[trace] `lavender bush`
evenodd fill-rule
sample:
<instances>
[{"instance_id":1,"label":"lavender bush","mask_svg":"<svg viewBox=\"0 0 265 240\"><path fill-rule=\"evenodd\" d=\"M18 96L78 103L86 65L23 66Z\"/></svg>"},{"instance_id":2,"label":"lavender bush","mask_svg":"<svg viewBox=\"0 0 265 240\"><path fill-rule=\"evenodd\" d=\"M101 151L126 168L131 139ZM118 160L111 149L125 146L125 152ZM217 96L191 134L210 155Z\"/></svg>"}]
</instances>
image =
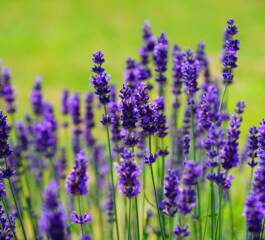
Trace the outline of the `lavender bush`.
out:
<instances>
[{"instance_id":1,"label":"lavender bush","mask_svg":"<svg viewBox=\"0 0 265 240\"><path fill-rule=\"evenodd\" d=\"M1 161L0 176L0 239L157 239L194 239L198 240L247 239L253 240L264 239L265 217L265 120L261 120L260 125L250 127L244 154L240 154L239 143L244 110L246 106L244 101L238 101L233 112L227 109L228 87L235 82L233 70L237 67L237 55L240 43L237 37L238 30L233 19L229 19L223 35L223 44L221 56L222 68L218 77L213 77L210 68L210 62L205 51L205 44L200 42L195 50L183 50L176 44L171 47L165 32L156 37L152 32L149 22L145 22L143 29L143 43L139 50L139 59L127 58L123 84L119 92L111 82L111 77L103 65L107 58L102 51L96 51L92 56L92 65L89 82L94 88L94 92L86 92L83 98L81 93L66 89L62 91L60 117L54 113L56 108L43 96L42 78L38 76L30 94L31 113L25 113L25 119L16 119L16 92L13 85L9 68L2 66L0 70L0 157ZM248 191L243 212L245 219L245 226L238 227L234 217L234 207L240 203L234 201L231 191L234 186L233 181L238 175L237 169L245 166L249 169L248 183L244 186ZM103 115L99 120L97 112ZM169 70L172 65L170 78Z\"/></svg>"}]
</instances>

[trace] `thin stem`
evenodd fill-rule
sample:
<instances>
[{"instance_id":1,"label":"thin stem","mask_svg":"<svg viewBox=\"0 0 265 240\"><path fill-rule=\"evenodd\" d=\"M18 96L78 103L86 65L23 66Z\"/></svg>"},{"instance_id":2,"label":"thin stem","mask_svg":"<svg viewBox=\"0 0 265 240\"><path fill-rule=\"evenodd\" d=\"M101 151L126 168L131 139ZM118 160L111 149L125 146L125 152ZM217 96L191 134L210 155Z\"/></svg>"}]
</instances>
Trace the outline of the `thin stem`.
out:
<instances>
[{"instance_id":1,"label":"thin stem","mask_svg":"<svg viewBox=\"0 0 265 240\"><path fill-rule=\"evenodd\" d=\"M158 197L157 195L155 183L153 169L152 164L149 164L149 166L150 168L152 181L154 194L155 195L156 207L159 220L160 229L162 234L162 238L165 239L164 231L162 226L161 215L160 217L160 212L158 204ZM149 153L151 154L152 152L151 135L149 135Z\"/></svg>"},{"instance_id":2,"label":"thin stem","mask_svg":"<svg viewBox=\"0 0 265 240\"><path fill-rule=\"evenodd\" d=\"M140 231L139 220L138 205L137 196L135 196L135 202L136 216L137 230L137 239L140 240Z\"/></svg>"},{"instance_id":3,"label":"thin stem","mask_svg":"<svg viewBox=\"0 0 265 240\"><path fill-rule=\"evenodd\" d=\"M81 215L82 214L81 205L81 196L78 196L78 204L79 214ZM82 235L83 236L84 236L84 232L83 225L82 223L80 224Z\"/></svg>"},{"instance_id":4,"label":"thin stem","mask_svg":"<svg viewBox=\"0 0 265 240\"><path fill-rule=\"evenodd\" d=\"M221 240L222 238L222 204L223 192L223 188L221 187L219 191L219 238L217 239Z\"/></svg>"},{"instance_id":5,"label":"thin stem","mask_svg":"<svg viewBox=\"0 0 265 240\"><path fill-rule=\"evenodd\" d=\"M231 236L232 238L230 239L234 239L234 236L236 239L236 235L234 229L234 219L233 208L232 199L230 193L228 193L229 208L230 212L230 216L231 230Z\"/></svg>"},{"instance_id":6,"label":"thin stem","mask_svg":"<svg viewBox=\"0 0 265 240\"><path fill-rule=\"evenodd\" d=\"M174 217L170 217L169 220L169 239L172 240L173 240L173 233L174 221Z\"/></svg>"},{"instance_id":7,"label":"thin stem","mask_svg":"<svg viewBox=\"0 0 265 240\"><path fill-rule=\"evenodd\" d=\"M12 195L15 205L18 215L20 224L21 226L24 239L27 239L26 233L24 225L22 218L21 213L19 209L18 203L16 198L12 183L10 179L8 179L8 181Z\"/></svg>"},{"instance_id":8,"label":"thin stem","mask_svg":"<svg viewBox=\"0 0 265 240\"><path fill-rule=\"evenodd\" d=\"M210 181L210 188L211 204L211 238L212 240L214 239L214 235L215 221L215 197L214 188L213 181ZM213 170L212 171L213 173Z\"/></svg>"},{"instance_id":9,"label":"thin stem","mask_svg":"<svg viewBox=\"0 0 265 240\"><path fill-rule=\"evenodd\" d=\"M2 201L3 205L7 218L9 222L10 227L12 231L14 238L17 240L17 238L16 233L11 220L10 217L7 205L6 200L5 198L2 198Z\"/></svg>"},{"instance_id":10,"label":"thin stem","mask_svg":"<svg viewBox=\"0 0 265 240\"><path fill-rule=\"evenodd\" d=\"M200 194L200 190L199 181L196 186L197 188L197 195L198 203L195 209L195 214L197 214L196 218L198 218L199 230L199 239L202 240L202 229L201 212L201 207ZM195 131L194 114L194 108L193 104L190 105L191 115L191 120L192 138L192 152L193 160L196 161L196 142ZM197 207L197 212L196 210Z\"/></svg>"},{"instance_id":11,"label":"thin stem","mask_svg":"<svg viewBox=\"0 0 265 240\"><path fill-rule=\"evenodd\" d=\"M129 199L129 209L128 224L128 240L132 239L131 238L131 199Z\"/></svg>"},{"instance_id":12,"label":"thin stem","mask_svg":"<svg viewBox=\"0 0 265 240\"><path fill-rule=\"evenodd\" d=\"M146 180L146 169L144 164L143 169L143 192L142 207L142 227L143 225L144 226L145 218L145 196ZM143 236L145 235L145 231L144 227L143 228Z\"/></svg>"},{"instance_id":13,"label":"thin stem","mask_svg":"<svg viewBox=\"0 0 265 240\"><path fill-rule=\"evenodd\" d=\"M222 108L226 93L228 85L229 84L225 84L225 85L221 99L221 101L219 105L218 112L219 114Z\"/></svg>"},{"instance_id":14,"label":"thin stem","mask_svg":"<svg viewBox=\"0 0 265 240\"><path fill-rule=\"evenodd\" d=\"M119 234L118 217L116 203L116 195L114 182L113 167L112 151L111 147L110 136L109 128L109 124L108 121L106 125L107 139L108 144L109 158L109 165L111 176L111 182L112 186L111 186L113 198L114 209L115 219L116 231L117 239L119 240L120 238ZM104 105L104 110L105 116L107 116L107 112L106 105Z\"/></svg>"}]
</instances>

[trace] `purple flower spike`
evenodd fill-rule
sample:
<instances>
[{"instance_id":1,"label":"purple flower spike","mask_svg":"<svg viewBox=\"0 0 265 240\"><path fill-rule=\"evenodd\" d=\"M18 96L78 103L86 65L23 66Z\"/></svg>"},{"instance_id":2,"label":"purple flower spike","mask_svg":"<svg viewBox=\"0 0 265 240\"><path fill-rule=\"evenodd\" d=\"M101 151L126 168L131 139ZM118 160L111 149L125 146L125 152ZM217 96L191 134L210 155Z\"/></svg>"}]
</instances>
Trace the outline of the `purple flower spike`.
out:
<instances>
[{"instance_id":1,"label":"purple flower spike","mask_svg":"<svg viewBox=\"0 0 265 240\"><path fill-rule=\"evenodd\" d=\"M8 143L9 127L8 123L7 122L7 116L2 113L4 112L0 111L0 147L1 145L0 152L0 159L8 157L11 153L11 151L10 147Z\"/></svg>"},{"instance_id":2,"label":"purple flower spike","mask_svg":"<svg viewBox=\"0 0 265 240\"><path fill-rule=\"evenodd\" d=\"M35 80L35 84L30 95L30 101L32 106L33 112L37 115L38 115L42 114L43 108L43 104L42 87L42 78L41 76L37 76Z\"/></svg>"},{"instance_id":3,"label":"purple flower spike","mask_svg":"<svg viewBox=\"0 0 265 240\"><path fill-rule=\"evenodd\" d=\"M118 172L119 178L119 182L120 190L126 197L131 198L138 195L140 192L141 185L140 182L139 177L141 173L141 169L140 168L134 161L130 160L123 160L120 164L116 164L116 168Z\"/></svg>"},{"instance_id":4,"label":"purple flower spike","mask_svg":"<svg viewBox=\"0 0 265 240\"><path fill-rule=\"evenodd\" d=\"M69 102L69 109L72 119L74 125L78 125L82 122L80 110L80 95L79 93L75 93L70 97Z\"/></svg>"},{"instance_id":5,"label":"purple flower spike","mask_svg":"<svg viewBox=\"0 0 265 240\"><path fill-rule=\"evenodd\" d=\"M92 221L92 215L89 213L81 214L83 215L77 214L77 212L76 211L72 211L71 218L73 223L79 224L82 225Z\"/></svg>"},{"instance_id":6,"label":"purple flower spike","mask_svg":"<svg viewBox=\"0 0 265 240\"><path fill-rule=\"evenodd\" d=\"M93 107L94 95L92 92L86 94L85 99L86 104L85 107L86 109L84 121L84 133L85 141L87 146L90 147L94 146L96 140L93 135L92 130L94 127L95 126L94 119Z\"/></svg>"},{"instance_id":7,"label":"purple flower spike","mask_svg":"<svg viewBox=\"0 0 265 240\"><path fill-rule=\"evenodd\" d=\"M187 95L192 97L199 89L198 86L198 82L197 82L199 70L199 61L193 56L193 52L189 49L187 49L185 53L184 61L183 61L181 69L182 73L182 76L184 80L184 83L185 91Z\"/></svg>"},{"instance_id":8,"label":"purple flower spike","mask_svg":"<svg viewBox=\"0 0 265 240\"><path fill-rule=\"evenodd\" d=\"M67 115L69 112L69 91L68 89L64 89L62 93L61 100L61 112L63 115Z\"/></svg>"},{"instance_id":9,"label":"purple flower spike","mask_svg":"<svg viewBox=\"0 0 265 240\"><path fill-rule=\"evenodd\" d=\"M256 157L257 157L258 141L258 131L257 127L254 126L249 129L249 133L247 147L248 156L250 159L250 161L248 163L249 166L253 168L254 167L257 165L257 161L255 161Z\"/></svg>"},{"instance_id":10,"label":"purple flower spike","mask_svg":"<svg viewBox=\"0 0 265 240\"><path fill-rule=\"evenodd\" d=\"M184 55L181 51L180 47L178 45L174 45L173 48L173 65L172 69L173 73L172 75L173 81L172 92L175 96L175 100L173 102L173 107L178 108L180 107L180 98L182 86L183 81L182 80L182 75L181 68L183 60Z\"/></svg>"},{"instance_id":11,"label":"purple flower spike","mask_svg":"<svg viewBox=\"0 0 265 240\"><path fill-rule=\"evenodd\" d=\"M85 158L85 153L86 152L82 151L78 154L77 154L73 168L66 178L66 180L65 184L67 192L74 195L83 195L87 194L88 191L87 186L87 182L89 179L87 172L87 161Z\"/></svg>"},{"instance_id":12,"label":"purple flower spike","mask_svg":"<svg viewBox=\"0 0 265 240\"><path fill-rule=\"evenodd\" d=\"M59 239L64 240L68 239L66 233L66 215L63 209L63 205L62 204L59 200L58 191L58 185L55 181L51 181L53 182L50 182L45 191L43 197L43 211L39 224L42 231L45 232L49 239Z\"/></svg>"},{"instance_id":13,"label":"purple flower spike","mask_svg":"<svg viewBox=\"0 0 265 240\"><path fill-rule=\"evenodd\" d=\"M162 203L163 207L163 213L164 213L169 216L173 217L176 214L177 210L177 199L179 192L179 188L178 171L174 169L169 169L168 172L167 176L165 177L164 184L164 192L165 198Z\"/></svg>"},{"instance_id":14,"label":"purple flower spike","mask_svg":"<svg viewBox=\"0 0 265 240\"><path fill-rule=\"evenodd\" d=\"M176 238L182 237L184 238L188 236L189 236L190 233L189 226L187 225L183 227L178 225L176 225L176 227L174 229L173 233Z\"/></svg>"},{"instance_id":15,"label":"purple flower spike","mask_svg":"<svg viewBox=\"0 0 265 240\"><path fill-rule=\"evenodd\" d=\"M183 182L185 185L190 186L196 185L198 181L198 179L202 174L202 167L198 165L199 164L193 161L185 161L184 163L184 167Z\"/></svg>"},{"instance_id":16,"label":"purple flower spike","mask_svg":"<svg viewBox=\"0 0 265 240\"><path fill-rule=\"evenodd\" d=\"M229 84L233 83L234 76L233 75L233 69L237 67L237 53L239 49L239 46L240 42L238 39L234 39L234 36L237 34L238 30L236 25L234 25L234 20L230 18L227 22L227 26L224 33L224 41L222 57L221 57L223 65L222 76L223 74L223 80L224 84Z\"/></svg>"},{"instance_id":17,"label":"purple flower spike","mask_svg":"<svg viewBox=\"0 0 265 240\"><path fill-rule=\"evenodd\" d=\"M92 57L92 61L94 62L94 67L93 65L92 70L94 74L90 79L90 80L93 85L95 90L95 94L99 96L99 98L100 102L104 105L108 103L110 100L110 87L108 84L108 83L110 80L110 75L107 74L102 66L102 65L105 61L103 52L99 51L98 51L94 53Z\"/></svg>"},{"instance_id":18,"label":"purple flower spike","mask_svg":"<svg viewBox=\"0 0 265 240\"><path fill-rule=\"evenodd\" d=\"M239 162L238 147L238 141L240 134L240 130L239 130L242 120L241 113L242 115L243 111L245 105L244 104L239 102L237 105L236 113L237 111L238 115L233 114L231 117L230 122L230 126L227 130L227 137L225 140L224 145L220 153L220 160L221 158L223 168L227 170L237 166Z\"/></svg>"},{"instance_id":19,"label":"purple flower spike","mask_svg":"<svg viewBox=\"0 0 265 240\"><path fill-rule=\"evenodd\" d=\"M162 84L166 82L166 76L163 74L166 72L167 68L168 49L168 41L166 36L165 33L162 33L159 37L157 41L157 43L154 49L154 54L155 70L158 74L156 77L156 81Z\"/></svg>"},{"instance_id":20,"label":"purple flower spike","mask_svg":"<svg viewBox=\"0 0 265 240\"><path fill-rule=\"evenodd\" d=\"M258 235L262 232L263 226L262 226L265 215L264 209L258 197L254 192L250 192L249 196L247 198L245 203L244 214L246 218L246 222L248 231L253 234Z\"/></svg>"}]
</instances>

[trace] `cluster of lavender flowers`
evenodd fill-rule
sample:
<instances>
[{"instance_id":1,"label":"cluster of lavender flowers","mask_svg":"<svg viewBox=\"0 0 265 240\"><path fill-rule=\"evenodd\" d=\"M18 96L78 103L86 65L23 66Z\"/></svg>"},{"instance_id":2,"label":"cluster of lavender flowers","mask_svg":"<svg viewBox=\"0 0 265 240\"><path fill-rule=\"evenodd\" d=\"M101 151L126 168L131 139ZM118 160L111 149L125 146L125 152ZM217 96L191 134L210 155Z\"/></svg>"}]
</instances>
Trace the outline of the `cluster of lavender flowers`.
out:
<instances>
[{"instance_id":1,"label":"cluster of lavender flowers","mask_svg":"<svg viewBox=\"0 0 265 240\"><path fill-rule=\"evenodd\" d=\"M196 50L182 50L179 45L174 44L170 55L170 44L166 34L162 32L157 38L153 33L149 22L145 22L143 29L143 43L139 51L139 59L127 58L123 82L120 91L111 83L111 77L104 66L106 59L102 51L96 51L92 56L92 66L89 82L94 88L94 92L72 92L68 89L62 90L60 118L55 112L57 108L44 97L41 77L37 76L29 98L31 109L30 113L25 113L24 119L16 119L17 102L9 68L0 67L0 164L0 239L126 239L210 239L214 240L229 239L264 239L265 203L265 120L250 128L244 158L240 154L239 143L245 105L244 101L238 101L234 111L230 112L227 106L227 89L234 81L233 71L237 66L237 53L239 49L239 40L235 38L238 30L233 19L229 19L224 34L221 60L223 67L219 77L213 77L210 68L210 61L205 50L205 43L199 42ZM236 169L240 165L250 170L249 184L244 186L250 190L245 202L244 214L246 221L246 236L243 230L236 230L233 216L229 219L224 215L224 209L228 208L232 216L234 203L231 193L234 178L238 177ZM172 60L171 77L167 74ZM167 104L170 96L173 103Z\"/></svg>"}]
</instances>

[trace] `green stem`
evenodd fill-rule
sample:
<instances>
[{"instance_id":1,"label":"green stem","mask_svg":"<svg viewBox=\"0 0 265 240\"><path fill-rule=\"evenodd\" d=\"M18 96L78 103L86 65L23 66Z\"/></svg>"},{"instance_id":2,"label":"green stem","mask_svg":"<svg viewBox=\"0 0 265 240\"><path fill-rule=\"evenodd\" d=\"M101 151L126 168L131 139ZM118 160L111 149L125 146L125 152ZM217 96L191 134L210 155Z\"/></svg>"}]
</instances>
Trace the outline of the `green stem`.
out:
<instances>
[{"instance_id":1,"label":"green stem","mask_svg":"<svg viewBox=\"0 0 265 240\"><path fill-rule=\"evenodd\" d=\"M232 239L236 238L236 235L234 229L234 219L233 208L232 199L230 193L228 193L229 208L230 212L230 216L231 230L231 238L232 236L231 240Z\"/></svg>"},{"instance_id":2,"label":"green stem","mask_svg":"<svg viewBox=\"0 0 265 240\"><path fill-rule=\"evenodd\" d=\"M214 188L213 181L210 181L210 188L211 204L211 239L214 240L214 236L215 222L215 197ZM212 171L213 173L213 170Z\"/></svg>"},{"instance_id":3,"label":"green stem","mask_svg":"<svg viewBox=\"0 0 265 240\"><path fill-rule=\"evenodd\" d=\"M79 214L81 215L82 214L81 203L81 196L78 196L78 204ZM82 236L84 236L84 231L83 224L80 224Z\"/></svg>"},{"instance_id":4,"label":"green stem","mask_svg":"<svg viewBox=\"0 0 265 240\"><path fill-rule=\"evenodd\" d=\"M144 225L145 219L145 196L146 180L146 168L144 164L143 169L143 192L142 207L142 225L143 227ZM143 236L145 236L145 231L144 227L143 228Z\"/></svg>"},{"instance_id":5,"label":"green stem","mask_svg":"<svg viewBox=\"0 0 265 240\"><path fill-rule=\"evenodd\" d=\"M131 199L129 199L129 209L128 224L128 240L132 239L131 238L131 230L130 232L131 228Z\"/></svg>"},{"instance_id":6,"label":"green stem","mask_svg":"<svg viewBox=\"0 0 265 240\"><path fill-rule=\"evenodd\" d=\"M10 188L11 192L15 205L18 215L20 224L21 226L24 239L27 239L26 233L24 225L22 218L21 213L19 209L18 203L16 198L12 183L10 179L8 179L8 181Z\"/></svg>"},{"instance_id":7,"label":"green stem","mask_svg":"<svg viewBox=\"0 0 265 240\"><path fill-rule=\"evenodd\" d=\"M137 239L140 240L140 231L139 220L138 205L137 196L135 196L135 204L136 216L137 230Z\"/></svg>"},{"instance_id":8,"label":"green stem","mask_svg":"<svg viewBox=\"0 0 265 240\"><path fill-rule=\"evenodd\" d=\"M201 207L200 194L200 190L199 181L196 186L197 188L197 195L198 203L195 209L195 215L197 215L196 218L198 218L199 230L199 239L202 240L202 229L201 212ZM195 131L194 114L194 106L192 105L190 106L191 114L191 121L192 139L192 152L193 160L196 161L196 144Z\"/></svg>"},{"instance_id":9,"label":"green stem","mask_svg":"<svg viewBox=\"0 0 265 240\"><path fill-rule=\"evenodd\" d=\"M115 219L116 232L117 238L118 240L120 239L119 232L118 218L116 202L116 195L114 182L113 165L112 153L110 137L109 127L109 123L107 122L106 126L107 138L108 145L109 159L109 165L111 176L111 182L112 186L111 186L113 198L114 209ZM105 104L104 106L104 111L106 118L107 116L107 109Z\"/></svg>"},{"instance_id":10,"label":"green stem","mask_svg":"<svg viewBox=\"0 0 265 240\"><path fill-rule=\"evenodd\" d=\"M219 217L218 215L219 219L219 234L218 239L221 240L222 238L222 205L223 193L223 189L224 188L220 187L219 192Z\"/></svg>"},{"instance_id":11,"label":"green stem","mask_svg":"<svg viewBox=\"0 0 265 240\"><path fill-rule=\"evenodd\" d=\"M228 85L229 84L225 84L225 85L222 95L220 105L219 103L218 113L220 113L220 111L221 111L224 100L226 93Z\"/></svg>"},{"instance_id":12,"label":"green stem","mask_svg":"<svg viewBox=\"0 0 265 240\"><path fill-rule=\"evenodd\" d=\"M174 219L175 218L171 217L169 219L169 239L172 240L173 240L173 231L174 223Z\"/></svg>"},{"instance_id":13,"label":"green stem","mask_svg":"<svg viewBox=\"0 0 265 240\"><path fill-rule=\"evenodd\" d=\"M158 197L157 195L155 183L153 169L152 164L149 164L150 169L151 173L152 182L153 186L154 196L155 194L156 207L159 220L159 224L162 235L162 238L165 239L164 228L163 230L162 223L160 213L159 207L158 204ZM149 153L151 154L152 152L151 135L149 135Z\"/></svg>"}]
</instances>

